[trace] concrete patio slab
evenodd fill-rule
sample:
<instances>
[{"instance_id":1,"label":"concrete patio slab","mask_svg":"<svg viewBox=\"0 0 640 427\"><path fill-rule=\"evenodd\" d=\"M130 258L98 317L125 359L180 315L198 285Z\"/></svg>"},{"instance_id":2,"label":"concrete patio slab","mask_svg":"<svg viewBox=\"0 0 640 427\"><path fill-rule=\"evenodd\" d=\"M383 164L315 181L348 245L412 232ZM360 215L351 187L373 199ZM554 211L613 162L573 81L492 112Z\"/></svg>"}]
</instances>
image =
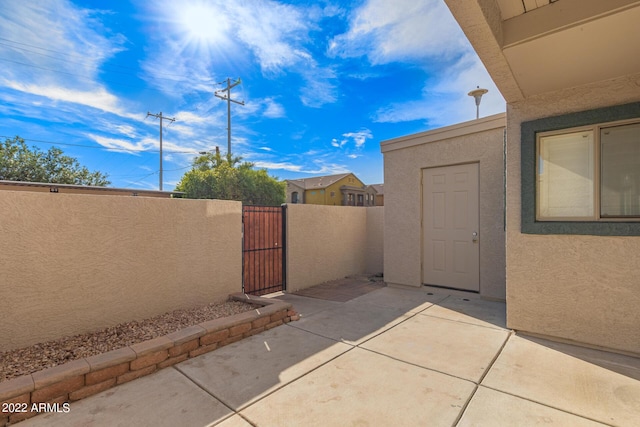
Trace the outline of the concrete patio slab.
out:
<instances>
[{"instance_id":1,"label":"concrete patio slab","mask_svg":"<svg viewBox=\"0 0 640 427\"><path fill-rule=\"evenodd\" d=\"M432 316L489 327L502 329L506 329L506 304L503 302L490 301L473 298L451 296L438 302L420 314Z\"/></svg>"},{"instance_id":2,"label":"concrete patio slab","mask_svg":"<svg viewBox=\"0 0 640 427\"><path fill-rule=\"evenodd\" d=\"M606 425L529 401L480 386L474 395L456 427L476 427L515 426L522 427L531 426L550 425L580 427L597 427Z\"/></svg>"},{"instance_id":3,"label":"concrete patio slab","mask_svg":"<svg viewBox=\"0 0 640 427\"><path fill-rule=\"evenodd\" d=\"M487 370L509 336L509 332L475 325L427 316L417 315L412 318L361 345L361 347L404 361L478 383Z\"/></svg>"},{"instance_id":4,"label":"concrete patio slab","mask_svg":"<svg viewBox=\"0 0 640 427\"><path fill-rule=\"evenodd\" d=\"M343 304L337 308L316 313L303 318L291 325L296 328L308 331L337 341L341 341L355 346L407 319L403 310L378 306L370 304L357 302L355 300Z\"/></svg>"},{"instance_id":5,"label":"concrete patio slab","mask_svg":"<svg viewBox=\"0 0 640 427\"><path fill-rule=\"evenodd\" d=\"M434 294L429 292L425 292L419 289L402 289L389 287L385 287L378 291L369 293L352 300L355 303L364 303L401 310L406 313L417 313L431 306L435 303L439 303L443 300L447 299L448 295L444 294Z\"/></svg>"},{"instance_id":6,"label":"concrete patio slab","mask_svg":"<svg viewBox=\"0 0 640 427\"><path fill-rule=\"evenodd\" d=\"M295 294L279 294L272 297L292 304L294 309L303 317L306 317L315 313L333 308L341 307L342 303L334 301L300 296Z\"/></svg>"},{"instance_id":7,"label":"concrete patio slab","mask_svg":"<svg viewBox=\"0 0 640 427\"><path fill-rule=\"evenodd\" d=\"M640 418L640 359L618 355L537 339L514 336L509 341L483 381L483 385L607 424L625 426L637 425Z\"/></svg>"},{"instance_id":8,"label":"concrete patio slab","mask_svg":"<svg viewBox=\"0 0 640 427\"><path fill-rule=\"evenodd\" d=\"M381 289L385 287L384 282L380 279L372 279L367 276L357 275L334 280L311 287L296 291L295 294L302 296L341 302L346 302L361 295Z\"/></svg>"},{"instance_id":9,"label":"concrete patio slab","mask_svg":"<svg viewBox=\"0 0 640 427\"><path fill-rule=\"evenodd\" d=\"M66 413L53 413L45 414L23 421L19 425L25 427L45 426L50 427L78 427L85 426L126 427L134 425L173 426L189 426L200 427L230 415L232 411L200 388L176 370L169 368L100 393L87 399L70 403L70 411Z\"/></svg>"},{"instance_id":10,"label":"concrete patio slab","mask_svg":"<svg viewBox=\"0 0 640 427\"><path fill-rule=\"evenodd\" d=\"M577 426L597 426L599 422L611 426L637 425L640 414L640 359L520 336L500 327L504 317L503 305L452 292L450 296L443 290L384 288L358 295L346 303L292 295L295 310L310 312L297 322L291 322L158 372L70 404L70 413L43 414L18 424L28 426L218 425L227 427L298 425L339 426L347 425L512 426L545 424Z\"/></svg>"},{"instance_id":11,"label":"concrete patio slab","mask_svg":"<svg viewBox=\"0 0 640 427\"><path fill-rule=\"evenodd\" d=\"M239 415L235 415L220 423L216 424L216 427L253 427L253 426Z\"/></svg>"},{"instance_id":12,"label":"concrete patio slab","mask_svg":"<svg viewBox=\"0 0 640 427\"><path fill-rule=\"evenodd\" d=\"M424 369L358 348L355 348L325 365L242 411L242 415L258 426L402 426L449 426L453 425L476 386L472 383Z\"/></svg>"},{"instance_id":13,"label":"concrete patio slab","mask_svg":"<svg viewBox=\"0 0 640 427\"><path fill-rule=\"evenodd\" d=\"M285 325L248 338L193 359L188 360L174 366L180 371L218 399L233 409L238 410L314 369L351 348L350 346Z\"/></svg>"}]
</instances>

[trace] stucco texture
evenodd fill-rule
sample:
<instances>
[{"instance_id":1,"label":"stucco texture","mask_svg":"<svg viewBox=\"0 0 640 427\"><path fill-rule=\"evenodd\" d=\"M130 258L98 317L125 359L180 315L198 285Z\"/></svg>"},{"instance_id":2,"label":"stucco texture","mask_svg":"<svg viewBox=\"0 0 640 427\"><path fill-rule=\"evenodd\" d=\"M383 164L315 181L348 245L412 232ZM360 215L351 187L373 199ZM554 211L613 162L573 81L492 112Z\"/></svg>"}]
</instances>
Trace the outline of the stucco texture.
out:
<instances>
[{"instance_id":1,"label":"stucco texture","mask_svg":"<svg viewBox=\"0 0 640 427\"><path fill-rule=\"evenodd\" d=\"M383 273L384 263L384 206L366 208L367 216L366 261L365 273Z\"/></svg>"},{"instance_id":2,"label":"stucco texture","mask_svg":"<svg viewBox=\"0 0 640 427\"><path fill-rule=\"evenodd\" d=\"M509 327L526 332L568 340L628 353L640 354L640 291L640 237L606 237L583 235L537 235L521 233L520 140L520 124L525 121L597 108L624 104L640 100L640 74L534 97L509 104L507 114L508 130L507 183L507 321Z\"/></svg>"},{"instance_id":3,"label":"stucco texture","mask_svg":"<svg viewBox=\"0 0 640 427\"><path fill-rule=\"evenodd\" d=\"M503 155L504 127L504 114L480 120L477 125L472 122L383 142L385 185L384 250L384 264L385 282L418 287L422 285L422 169L468 163L479 163L480 269L480 293L482 297L505 300L504 190Z\"/></svg>"},{"instance_id":4,"label":"stucco texture","mask_svg":"<svg viewBox=\"0 0 640 427\"><path fill-rule=\"evenodd\" d=\"M0 351L110 326L122 322L149 317L180 308L186 308L226 299L229 294L241 290L241 204L237 202L23 192L0 191L0 272L0 291L2 295L2 308L0 312Z\"/></svg>"},{"instance_id":5,"label":"stucco texture","mask_svg":"<svg viewBox=\"0 0 640 427\"><path fill-rule=\"evenodd\" d=\"M381 271L382 233L380 229L382 222L383 208L346 207L341 206L299 205L287 205L287 291L294 292L317 284L351 275L367 273L376 273ZM372 219L368 226L368 218ZM375 270L367 271L368 267ZM376 223L379 227L376 232Z\"/></svg>"}]
</instances>

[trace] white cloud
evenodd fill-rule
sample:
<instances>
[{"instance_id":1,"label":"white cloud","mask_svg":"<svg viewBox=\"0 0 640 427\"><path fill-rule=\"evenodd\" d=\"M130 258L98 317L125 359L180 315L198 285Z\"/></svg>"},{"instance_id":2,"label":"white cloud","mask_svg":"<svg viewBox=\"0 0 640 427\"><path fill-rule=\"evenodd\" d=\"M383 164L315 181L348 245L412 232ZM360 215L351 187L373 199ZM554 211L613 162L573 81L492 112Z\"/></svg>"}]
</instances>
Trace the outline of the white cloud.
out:
<instances>
[{"instance_id":1,"label":"white cloud","mask_svg":"<svg viewBox=\"0 0 640 427\"><path fill-rule=\"evenodd\" d=\"M137 131L133 126L127 125L113 125L112 128L115 131L128 137L133 138L137 137Z\"/></svg>"},{"instance_id":2,"label":"white cloud","mask_svg":"<svg viewBox=\"0 0 640 427\"><path fill-rule=\"evenodd\" d=\"M263 115L269 118L280 118L285 117L285 112L284 107L280 104L276 102L271 98L265 99L265 109Z\"/></svg>"},{"instance_id":3,"label":"white cloud","mask_svg":"<svg viewBox=\"0 0 640 427\"><path fill-rule=\"evenodd\" d=\"M155 141L148 139L143 140L136 143L127 140L115 138L110 138L99 135L89 133L86 136L106 148L108 148L114 151L127 152L134 154L153 149L157 149Z\"/></svg>"},{"instance_id":4,"label":"white cloud","mask_svg":"<svg viewBox=\"0 0 640 427\"><path fill-rule=\"evenodd\" d=\"M362 148L365 144L367 139L372 139L374 134L368 129L362 129L361 131L355 132L344 133L343 136L349 140L352 140L355 144L355 148ZM344 140L339 145L342 146L348 141Z\"/></svg>"},{"instance_id":5,"label":"white cloud","mask_svg":"<svg viewBox=\"0 0 640 427\"><path fill-rule=\"evenodd\" d=\"M100 88L89 91L83 91L66 88L62 86L49 86L5 80L4 85L15 90L48 98L54 101L62 101L91 107L109 113L128 118L136 118L137 116L123 110L119 105L119 99L104 89Z\"/></svg>"},{"instance_id":6,"label":"white cloud","mask_svg":"<svg viewBox=\"0 0 640 427\"><path fill-rule=\"evenodd\" d=\"M75 7L71 2L64 0L49 0L41 2L25 2L15 1L3 2L0 18L0 37L4 39L0 49L0 55L7 60L0 69L0 74L8 79L26 82L37 82L45 87L63 83L76 89L83 88L93 88L101 66L106 60L121 50L125 40L122 35L115 35L109 38L103 35L102 26L98 17L105 12L94 11ZM69 73L75 77L69 80Z\"/></svg>"},{"instance_id":7,"label":"white cloud","mask_svg":"<svg viewBox=\"0 0 640 427\"><path fill-rule=\"evenodd\" d=\"M288 162L275 162L259 161L254 162L255 166L259 168L263 168L273 170L284 170L294 172L302 172L302 166L293 164Z\"/></svg>"},{"instance_id":8,"label":"white cloud","mask_svg":"<svg viewBox=\"0 0 640 427\"><path fill-rule=\"evenodd\" d=\"M445 4L440 0L417 1L413 0L368 0L359 8L354 11L351 17L349 31L335 37L329 43L328 54L340 57L350 57L367 56L372 64L379 64L410 59L433 57L448 57L455 56L465 44L466 40Z\"/></svg>"},{"instance_id":9,"label":"white cloud","mask_svg":"<svg viewBox=\"0 0 640 427\"><path fill-rule=\"evenodd\" d=\"M482 99L480 109L481 116L496 114L505 111L505 102L483 65L475 54L469 53L447 69L447 75L439 75L425 85L420 98L413 100L391 104L376 111L372 118L377 122L393 123L418 120L426 121L430 127L443 126L475 119L475 101L466 94L477 86L490 90Z\"/></svg>"},{"instance_id":10,"label":"white cloud","mask_svg":"<svg viewBox=\"0 0 640 427\"><path fill-rule=\"evenodd\" d=\"M263 168L271 170L285 170L285 171L301 173L312 175L323 175L343 173L349 172L349 169L344 165L333 163L326 163L322 160L316 159L310 164L297 164L290 162L279 162L257 161L254 162L255 166L259 168Z\"/></svg>"},{"instance_id":11,"label":"white cloud","mask_svg":"<svg viewBox=\"0 0 640 427\"><path fill-rule=\"evenodd\" d=\"M505 111L505 102L445 4L439 0L427 0L420 2L407 0L385 0L368 0L351 14L348 31L333 38L329 43L328 54L344 58L365 56L374 65L396 62L404 62L423 68L428 76L421 94L416 94L416 99L408 99L379 108L372 116L373 121L392 123L419 120L426 121L430 127L446 125L475 118L475 106L466 93L478 85L491 91L483 100L481 107L482 114L487 115Z\"/></svg>"},{"instance_id":12,"label":"white cloud","mask_svg":"<svg viewBox=\"0 0 640 427\"><path fill-rule=\"evenodd\" d=\"M306 83L301 89L300 99L305 106L316 108L336 102L337 99L335 82L336 78L335 72L329 68L318 67L315 62L311 62L304 69L302 73Z\"/></svg>"},{"instance_id":13,"label":"white cloud","mask_svg":"<svg viewBox=\"0 0 640 427\"><path fill-rule=\"evenodd\" d=\"M232 2L228 3L238 27L237 33L239 38L252 49L258 60L263 71L267 73L278 73L283 69L308 60L310 56L308 52L292 43L297 37L305 35L308 30L308 25L304 15L300 10L293 6L267 0L254 0L249 4L242 2Z\"/></svg>"}]
</instances>

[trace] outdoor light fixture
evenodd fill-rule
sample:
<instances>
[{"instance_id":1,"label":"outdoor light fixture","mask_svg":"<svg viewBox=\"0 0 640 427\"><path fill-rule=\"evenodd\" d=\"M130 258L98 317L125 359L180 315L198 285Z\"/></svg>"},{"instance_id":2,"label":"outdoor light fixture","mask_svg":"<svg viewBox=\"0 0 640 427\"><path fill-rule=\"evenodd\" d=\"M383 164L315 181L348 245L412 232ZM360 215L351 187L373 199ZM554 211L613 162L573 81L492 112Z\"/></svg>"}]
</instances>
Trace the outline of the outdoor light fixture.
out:
<instances>
[{"instance_id":1,"label":"outdoor light fixture","mask_svg":"<svg viewBox=\"0 0 640 427\"><path fill-rule=\"evenodd\" d=\"M488 92L488 90L486 89L482 89L477 86L477 89L473 90L468 93L468 95L473 97L475 98L476 110L476 119L480 118L479 117L479 108L481 101L482 96Z\"/></svg>"}]
</instances>

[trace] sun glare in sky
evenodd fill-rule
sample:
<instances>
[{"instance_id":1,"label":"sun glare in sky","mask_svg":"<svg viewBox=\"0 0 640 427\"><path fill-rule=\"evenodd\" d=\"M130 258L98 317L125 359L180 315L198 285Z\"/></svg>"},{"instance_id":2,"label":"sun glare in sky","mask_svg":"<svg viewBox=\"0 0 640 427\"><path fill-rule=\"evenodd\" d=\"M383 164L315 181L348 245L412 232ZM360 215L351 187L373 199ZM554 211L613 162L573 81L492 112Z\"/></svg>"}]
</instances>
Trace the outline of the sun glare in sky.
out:
<instances>
[{"instance_id":1,"label":"sun glare in sky","mask_svg":"<svg viewBox=\"0 0 640 427\"><path fill-rule=\"evenodd\" d=\"M467 92L478 86L490 90L482 99L481 116L505 111L504 100L442 0L360 0L356 1L278 0L162 0L106 1L84 0L0 1L0 116L0 140L18 135L44 152L55 145L90 169L107 173L114 187L155 189L159 188L160 120L147 117L149 112L175 119L175 123L165 121L162 129L164 189L171 189L190 168L197 152L228 148L228 104L214 95L226 86L227 78L243 80L231 93L231 99L245 104L230 105L232 153L284 180L352 172L367 184L384 182L381 141L475 119L476 109Z\"/></svg>"},{"instance_id":2,"label":"sun glare in sky","mask_svg":"<svg viewBox=\"0 0 640 427\"><path fill-rule=\"evenodd\" d=\"M176 22L179 27L186 36L186 42L200 45L212 45L223 41L226 35L229 25L225 16L215 10L212 6L199 2L194 2L186 5L182 5L177 11Z\"/></svg>"}]
</instances>

